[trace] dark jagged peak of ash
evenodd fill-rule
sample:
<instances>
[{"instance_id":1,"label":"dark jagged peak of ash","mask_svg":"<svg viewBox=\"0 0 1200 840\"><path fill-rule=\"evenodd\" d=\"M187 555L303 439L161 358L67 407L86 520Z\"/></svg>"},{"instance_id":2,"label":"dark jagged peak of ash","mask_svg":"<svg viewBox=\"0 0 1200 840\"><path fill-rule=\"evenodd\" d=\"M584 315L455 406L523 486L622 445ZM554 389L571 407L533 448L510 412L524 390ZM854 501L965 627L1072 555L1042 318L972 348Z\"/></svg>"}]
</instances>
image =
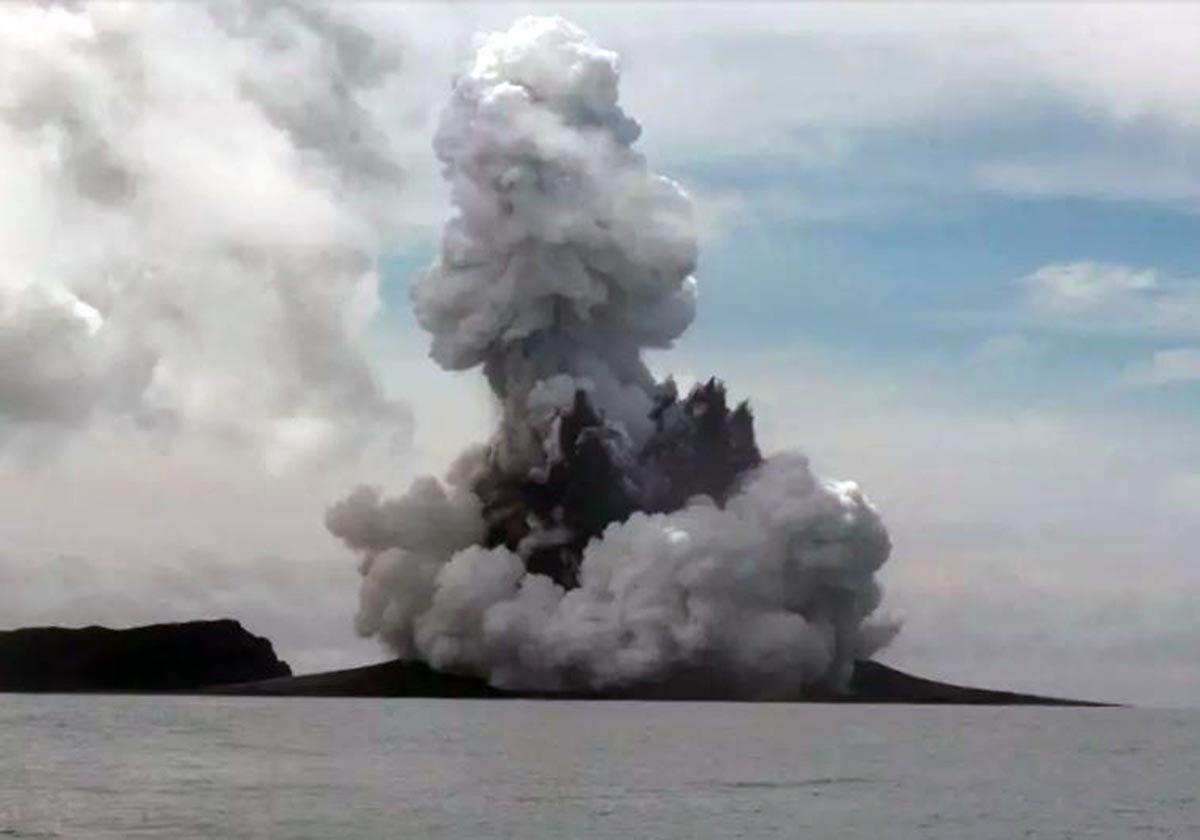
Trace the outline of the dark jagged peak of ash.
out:
<instances>
[{"instance_id":1,"label":"dark jagged peak of ash","mask_svg":"<svg viewBox=\"0 0 1200 840\"><path fill-rule=\"evenodd\" d=\"M483 503L488 547L503 546L521 555L529 573L546 575L565 588L576 588L584 547L611 523L625 521L634 511L669 512L682 508L692 498L704 495L722 507L739 477L762 462L754 435L753 418L746 401L729 410L724 384L714 378L694 387L682 401L672 380L663 386L650 414L655 430L636 454L625 449L627 439L610 427L583 389L576 390L572 404L556 418L558 458L539 475L512 476L493 466L472 488Z\"/></svg>"},{"instance_id":2,"label":"dark jagged peak of ash","mask_svg":"<svg viewBox=\"0 0 1200 840\"><path fill-rule=\"evenodd\" d=\"M723 506L739 476L758 466L762 459L755 437L752 412L744 400L732 410L728 408L726 391L723 383L714 378L693 388L682 402L676 398L673 383L668 393L655 407L651 415L655 423L655 431L641 452L639 460L645 467L652 485L645 510L668 512L682 508L693 496L707 496Z\"/></svg>"}]
</instances>

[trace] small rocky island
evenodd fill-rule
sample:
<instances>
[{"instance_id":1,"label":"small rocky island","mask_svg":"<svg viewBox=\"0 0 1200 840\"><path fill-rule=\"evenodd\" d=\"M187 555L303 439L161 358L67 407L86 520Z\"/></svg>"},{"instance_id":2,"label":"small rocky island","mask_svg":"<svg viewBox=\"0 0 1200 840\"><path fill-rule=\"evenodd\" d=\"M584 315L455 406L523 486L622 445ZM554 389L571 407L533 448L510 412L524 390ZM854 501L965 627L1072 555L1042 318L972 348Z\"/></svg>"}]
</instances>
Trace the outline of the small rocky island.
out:
<instances>
[{"instance_id":1,"label":"small rocky island","mask_svg":"<svg viewBox=\"0 0 1200 840\"><path fill-rule=\"evenodd\" d=\"M0 631L0 692L112 692L151 693L194 690L224 684L288 677L292 674L289 665L277 657L270 640L250 633L236 620L227 619L144 626L118 630L95 626L74 629L49 627Z\"/></svg>"},{"instance_id":2,"label":"small rocky island","mask_svg":"<svg viewBox=\"0 0 1200 840\"><path fill-rule=\"evenodd\" d=\"M293 676L290 667L277 657L270 640L250 633L233 619L155 625L117 630L101 627L71 629L52 627L0 631L0 692L121 693L190 693L247 696L294 696L560 699L694 701L753 699L732 696L728 686L704 673L683 674L658 682L632 686L609 694L543 695L501 691L478 678L440 673L421 663L396 661L325 673ZM1089 702L967 687L918 678L874 661L858 662L847 694L811 693L786 700L815 702L983 705L1104 705Z\"/></svg>"}]
</instances>

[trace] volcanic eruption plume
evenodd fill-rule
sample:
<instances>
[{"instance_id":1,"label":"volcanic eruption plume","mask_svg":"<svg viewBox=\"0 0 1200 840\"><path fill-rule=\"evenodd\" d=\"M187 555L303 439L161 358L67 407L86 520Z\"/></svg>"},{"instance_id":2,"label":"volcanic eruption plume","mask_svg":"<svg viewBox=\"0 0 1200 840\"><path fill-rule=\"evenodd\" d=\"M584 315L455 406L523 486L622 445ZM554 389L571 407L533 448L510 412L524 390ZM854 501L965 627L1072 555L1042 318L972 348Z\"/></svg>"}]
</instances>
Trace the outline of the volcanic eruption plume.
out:
<instances>
[{"instance_id":1,"label":"volcanic eruption plume","mask_svg":"<svg viewBox=\"0 0 1200 840\"><path fill-rule=\"evenodd\" d=\"M328 528L362 556L358 632L381 637L401 658L422 659L437 669L479 675L500 687L553 691L613 691L686 673L710 675L740 696L792 696L816 685L836 689L846 683L854 659L868 656L889 642L898 627L875 615L881 597L875 574L888 557L890 541L877 513L853 483L818 480L800 453L760 456L748 405L728 406L724 386L713 379L681 397L672 381L657 382L642 360L643 348L668 348L695 316L697 249L690 200L677 184L651 172L633 147L641 128L618 104L618 58L562 19L528 18L482 39L471 70L457 79L434 142L457 212L445 227L439 259L416 280L411 297L418 321L432 336L432 358L450 371L481 367L500 407L499 425L489 443L463 452L443 482L426 476L395 499L362 487L330 509Z\"/></svg>"}]
</instances>

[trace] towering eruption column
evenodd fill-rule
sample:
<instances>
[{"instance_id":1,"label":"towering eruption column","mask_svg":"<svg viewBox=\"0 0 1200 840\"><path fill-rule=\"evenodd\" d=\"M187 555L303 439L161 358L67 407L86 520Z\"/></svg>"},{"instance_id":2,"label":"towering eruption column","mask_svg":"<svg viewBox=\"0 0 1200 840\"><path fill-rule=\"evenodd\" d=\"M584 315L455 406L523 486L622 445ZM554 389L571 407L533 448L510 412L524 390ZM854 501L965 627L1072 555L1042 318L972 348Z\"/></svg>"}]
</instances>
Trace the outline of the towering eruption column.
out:
<instances>
[{"instance_id":1,"label":"towering eruption column","mask_svg":"<svg viewBox=\"0 0 1200 840\"><path fill-rule=\"evenodd\" d=\"M329 510L328 527L363 557L358 631L380 637L402 657L424 659L436 668L478 674L505 688L614 690L698 671L718 678L732 696L791 696L814 684L844 686L854 658L870 655L894 636L896 625L872 619L881 595L874 577L891 547L876 512L852 483L818 481L798 453L761 458L748 406L727 407L724 387L713 380L680 399L672 381L656 382L641 359L643 348L668 348L694 318L696 246L690 200L676 184L651 172L633 147L641 127L618 106L618 57L560 18L528 18L483 39L471 70L458 79L434 143L458 213L445 227L440 258L415 283L411 297L419 321L432 336L432 358L448 370L481 367L502 410L493 440L463 453L444 483L425 477L395 500L363 487Z\"/></svg>"}]
</instances>

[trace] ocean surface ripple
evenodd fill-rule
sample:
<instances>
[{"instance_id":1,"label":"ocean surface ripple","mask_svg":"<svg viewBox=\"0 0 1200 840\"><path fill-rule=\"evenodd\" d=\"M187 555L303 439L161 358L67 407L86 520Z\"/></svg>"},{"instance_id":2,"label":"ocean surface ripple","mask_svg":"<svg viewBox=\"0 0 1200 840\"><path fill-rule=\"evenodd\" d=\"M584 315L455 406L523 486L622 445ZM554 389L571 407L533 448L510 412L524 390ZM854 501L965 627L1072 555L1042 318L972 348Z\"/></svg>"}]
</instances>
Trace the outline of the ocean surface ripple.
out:
<instances>
[{"instance_id":1,"label":"ocean surface ripple","mask_svg":"<svg viewBox=\"0 0 1200 840\"><path fill-rule=\"evenodd\" d=\"M334 840L353 838L677 838L784 837L1008 840L1012 838L1200 838L1200 712L1151 710L486 701L0 696L0 838L252 838Z\"/></svg>"}]
</instances>

